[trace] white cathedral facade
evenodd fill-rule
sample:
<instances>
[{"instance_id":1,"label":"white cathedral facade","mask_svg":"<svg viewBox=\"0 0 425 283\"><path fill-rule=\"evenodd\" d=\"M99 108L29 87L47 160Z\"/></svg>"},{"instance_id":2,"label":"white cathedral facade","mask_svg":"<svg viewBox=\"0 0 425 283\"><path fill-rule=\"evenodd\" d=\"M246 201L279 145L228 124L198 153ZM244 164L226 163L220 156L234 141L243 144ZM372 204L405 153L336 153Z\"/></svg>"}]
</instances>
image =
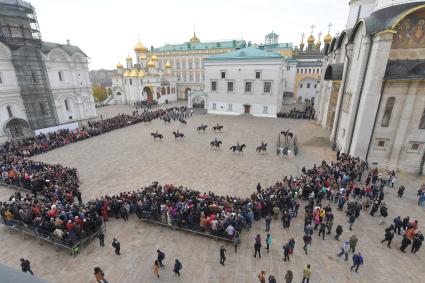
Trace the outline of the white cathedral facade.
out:
<instances>
[{"instance_id":1,"label":"white cathedral facade","mask_svg":"<svg viewBox=\"0 0 425 283\"><path fill-rule=\"evenodd\" d=\"M144 101L151 102L156 102L159 104L175 101L177 100L176 78L171 71L172 66L170 62L166 62L160 66L156 55L154 54L149 57L147 55L148 50L139 40L134 49L136 55L135 60L129 55L126 59L126 67L119 63L117 64L116 69L112 77L112 96L108 102L110 104L122 104L133 105L136 103Z\"/></svg>"},{"instance_id":2,"label":"white cathedral facade","mask_svg":"<svg viewBox=\"0 0 425 283\"><path fill-rule=\"evenodd\" d=\"M350 4L350 15L346 29L336 36L327 47L318 100L315 105L318 121L321 125L331 131L331 141L342 152L365 159L372 165L377 165L391 169L399 169L417 173L425 173L425 5L425 1L352 0Z\"/></svg>"}]
</instances>

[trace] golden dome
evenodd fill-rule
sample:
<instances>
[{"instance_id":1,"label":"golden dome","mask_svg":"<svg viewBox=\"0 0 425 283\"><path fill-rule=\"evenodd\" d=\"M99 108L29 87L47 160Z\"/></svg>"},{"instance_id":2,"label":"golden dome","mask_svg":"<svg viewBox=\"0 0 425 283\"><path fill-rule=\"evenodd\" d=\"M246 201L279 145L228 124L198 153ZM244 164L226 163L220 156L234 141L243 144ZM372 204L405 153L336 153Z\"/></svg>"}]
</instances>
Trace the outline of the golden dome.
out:
<instances>
[{"instance_id":1,"label":"golden dome","mask_svg":"<svg viewBox=\"0 0 425 283\"><path fill-rule=\"evenodd\" d=\"M131 72L128 70L127 69L124 73L124 77L126 77L130 76Z\"/></svg>"},{"instance_id":2,"label":"golden dome","mask_svg":"<svg viewBox=\"0 0 425 283\"><path fill-rule=\"evenodd\" d=\"M152 55L151 57L151 61L155 62L155 61L159 60L158 59L156 55Z\"/></svg>"},{"instance_id":3,"label":"golden dome","mask_svg":"<svg viewBox=\"0 0 425 283\"><path fill-rule=\"evenodd\" d=\"M166 68L171 68L172 67L169 61L166 61L168 62L164 65L165 67Z\"/></svg>"},{"instance_id":4,"label":"golden dome","mask_svg":"<svg viewBox=\"0 0 425 283\"><path fill-rule=\"evenodd\" d=\"M134 51L137 52L147 52L148 49L141 43L140 38L134 48Z\"/></svg>"},{"instance_id":5,"label":"golden dome","mask_svg":"<svg viewBox=\"0 0 425 283\"><path fill-rule=\"evenodd\" d=\"M146 55L142 55L138 58L141 60L146 60L147 59Z\"/></svg>"},{"instance_id":6,"label":"golden dome","mask_svg":"<svg viewBox=\"0 0 425 283\"><path fill-rule=\"evenodd\" d=\"M324 38L324 43L325 43L329 44L332 40L332 36L328 33Z\"/></svg>"},{"instance_id":7,"label":"golden dome","mask_svg":"<svg viewBox=\"0 0 425 283\"><path fill-rule=\"evenodd\" d=\"M307 43L310 44L314 44L315 39L313 35L310 35L307 40Z\"/></svg>"},{"instance_id":8,"label":"golden dome","mask_svg":"<svg viewBox=\"0 0 425 283\"><path fill-rule=\"evenodd\" d=\"M195 32L194 31L193 36L190 40L191 43L200 43L200 39L198 38L197 37Z\"/></svg>"},{"instance_id":9,"label":"golden dome","mask_svg":"<svg viewBox=\"0 0 425 283\"><path fill-rule=\"evenodd\" d=\"M147 65L149 68L154 67L155 67L155 63L151 60L150 60Z\"/></svg>"},{"instance_id":10,"label":"golden dome","mask_svg":"<svg viewBox=\"0 0 425 283\"><path fill-rule=\"evenodd\" d=\"M129 54L126 59L127 60L132 60L132 58Z\"/></svg>"},{"instance_id":11,"label":"golden dome","mask_svg":"<svg viewBox=\"0 0 425 283\"><path fill-rule=\"evenodd\" d=\"M138 74L139 77L144 77L145 76L145 72L142 70L140 70Z\"/></svg>"},{"instance_id":12,"label":"golden dome","mask_svg":"<svg viewBox=\"0 0 425 283\"><path fill-rule=\"evenodd\" d=\"M130 74L129 76L134 77L138 76L139 75L137 70L135 69L133 69Z\"/></svg>"},{"instance_id":13,"label":"golden dome","mask_svg":"<svg viewBox=\"0 0 425 283\"><path fill-rule=\"evenodd\" d=\"M123 66L119 61L116 66L117 69L122 68L123 68Z\"/></svg>"}]
</instances>

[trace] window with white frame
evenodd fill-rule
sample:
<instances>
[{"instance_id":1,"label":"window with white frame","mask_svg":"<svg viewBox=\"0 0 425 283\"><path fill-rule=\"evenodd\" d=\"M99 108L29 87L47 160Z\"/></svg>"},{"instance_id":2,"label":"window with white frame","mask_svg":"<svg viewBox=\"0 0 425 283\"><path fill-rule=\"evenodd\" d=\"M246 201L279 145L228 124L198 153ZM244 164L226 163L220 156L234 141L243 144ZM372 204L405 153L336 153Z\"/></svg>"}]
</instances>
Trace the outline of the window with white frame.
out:
<instances>
[{"instance_id":1,"label":"window with white frame","mask_svg":"<svg viewBox=\"0 0 425 283\"><path fill-rule=\"evenodd\" d=\"M310 88L310 83L307 83L307 88Z\"/></svg>"},{"instance_id":2,"label":"window with white frame","mask_svg":"<svg viewBox=\"0 0 425 283\"><path fill-rule=\"evenodd\" d=\"M263 106L263 114L267 114L268 112L268 106Z\"/></svg>"},{"instance_id":3,"label":"window with white frame","mask_svg":"<svg viewBox=\"0 0 425 283\"><path fill-rule=\"evenodd\" d=\"M227 89L228 87L227 91L229 92L233 92L234 90L234 82L227 82Z\"/></svg>"},{"instance_id":4,"label":"window with white frame","mask_svg":"<svg viewBox=\"0 0 425 283\"><path fill-rule=\"evenodd\" d=\"M261 77L261 71L256 71L255 73L255 77L256 79L260 79Z\"/></svg>"},{"instance_id":5,"label":"window with white frame","mask_svg":"<svg viewBox=\"0 0 425 283\"><path fill-rule=\"evenodd\" d=\"M264 93L271 93L271 82L269 81L265 82L264 83Z\"/></svg>"},{"instance_id":6,"label":"window with white frame","mask_svg":"<svg viewBox=\"0 0 425 283\"><path fill-rule=\"evenodd\" d=\"M232 111L232 104L228 104L228 111Z\"/></svg>"},{"instance_id":7,"label":"window with white frame","mask_svg":"<svg viewBox=\"0 0 425 283\"><path fill-rule=\"evenodd\" d=\"M217 91L217 82L216 81L212 81L211 84L211 91Z\"/></svg>"},{"instance_id":8,"label":"window with white frame","mask_svg":"<svg viewBox=\"0 0 425 283\"><path fill-rule=\"evenodd\" d=\"M225 79L226 77L226 72L225 71L221 71L221 79Z\"/></svg>"},{"instance_id":9,"label":"window with white frame","mask_svg":"<svg viewBox=\"0 0 425 283\"><path fill-rule=\"evenodd\" d=\"M245 82L245 92L247 93L251 93L252 91L252 82Z\"/></svg>"}]
</instances>

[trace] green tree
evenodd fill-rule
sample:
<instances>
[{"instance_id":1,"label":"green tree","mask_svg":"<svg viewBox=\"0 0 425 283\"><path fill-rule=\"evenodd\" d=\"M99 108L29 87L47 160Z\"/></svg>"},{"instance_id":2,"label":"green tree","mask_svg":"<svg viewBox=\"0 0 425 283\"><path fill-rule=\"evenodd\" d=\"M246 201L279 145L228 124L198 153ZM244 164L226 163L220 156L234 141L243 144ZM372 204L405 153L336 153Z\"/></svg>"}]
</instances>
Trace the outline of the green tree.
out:
<instances>
[{"instance_id":1,"label":"green tree","mask_svg":"<svg viewBox=\"0 0 425 283\"><path fill-rule=\"evenodd\" d=\"M97 85L93 85L92 87L93 95L95 99L95 101L99 101L100 102L104 101L107 97L107 93L105 88Z\"/></svg>"}]
</instances>

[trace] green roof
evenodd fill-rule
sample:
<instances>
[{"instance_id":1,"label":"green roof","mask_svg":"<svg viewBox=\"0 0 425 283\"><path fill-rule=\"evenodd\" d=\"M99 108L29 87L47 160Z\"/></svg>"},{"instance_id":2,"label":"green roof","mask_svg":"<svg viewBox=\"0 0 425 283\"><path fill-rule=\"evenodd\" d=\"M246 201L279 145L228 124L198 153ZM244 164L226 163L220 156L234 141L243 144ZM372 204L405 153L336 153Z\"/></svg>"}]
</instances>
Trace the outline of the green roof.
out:
<instances>
[{"instance_id":1,"label":"green roof","mask_svg":"<svg viewBox=\"0 0 425 283\"><path fill-rule=\"evenodd\" d=\"M275 59L284 58L278 54L265 51L257 48L252 47L248 47L246 48L245 48L221 54L207 58L204 59L207 60L223 60L244 59Z\"/></svg>"},{"instance_id":2,"label":"green roof","mask_svg":"<svg viewBox=\"0 0 425 283\"><path fill-rule=\"evenodd\" d=\"M189 42L180 44L175 44L173 45L167 44L161 47L155 48L152 50L158 52L177 51L200 50L220 49L225 48L242 48L246 46L246 41L242 40L232 40L230 41L223 41L207 42L193 43Z\"/></svg>"}]
</instances>

